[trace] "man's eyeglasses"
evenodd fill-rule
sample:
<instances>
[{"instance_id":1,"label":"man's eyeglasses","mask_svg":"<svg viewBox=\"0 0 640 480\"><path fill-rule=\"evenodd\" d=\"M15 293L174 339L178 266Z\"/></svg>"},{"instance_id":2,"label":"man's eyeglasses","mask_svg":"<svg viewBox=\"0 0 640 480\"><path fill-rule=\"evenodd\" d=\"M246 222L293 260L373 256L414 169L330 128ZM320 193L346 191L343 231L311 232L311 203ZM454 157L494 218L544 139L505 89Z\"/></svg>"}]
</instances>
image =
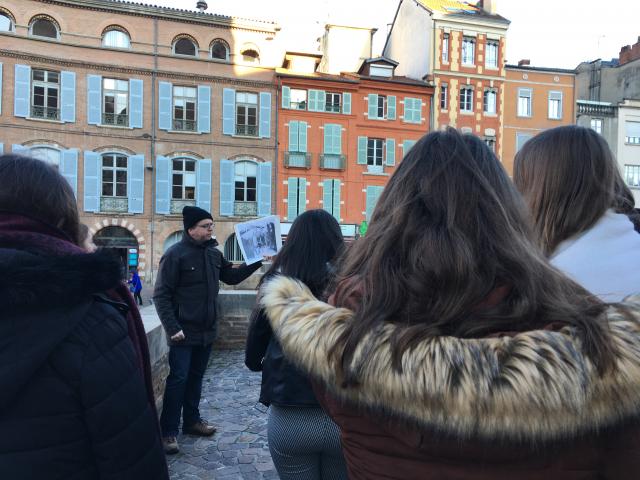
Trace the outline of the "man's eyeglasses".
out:
<instances>
[{"instance_id":1,"label":"man's eyeglasses","mask_svg":"<svg viewBox=\"0 0 640 480\"><path fill-rule=\"evenodd\" d=\"M213 229L215 225L214 223L209 223L202 225L198 225L198 227L206 230Z\"/></svg>"}]
</instances>

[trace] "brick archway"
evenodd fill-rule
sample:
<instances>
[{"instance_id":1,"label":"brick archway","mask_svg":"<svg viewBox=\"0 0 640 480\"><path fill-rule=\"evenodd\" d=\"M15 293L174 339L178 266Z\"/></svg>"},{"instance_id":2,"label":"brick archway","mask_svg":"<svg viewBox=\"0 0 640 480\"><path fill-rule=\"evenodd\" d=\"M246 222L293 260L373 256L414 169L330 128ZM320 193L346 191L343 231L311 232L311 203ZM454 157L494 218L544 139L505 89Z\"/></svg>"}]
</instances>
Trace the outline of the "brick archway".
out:
<instances>
[{"instance_id":1,"label":"brick archway","mask_svg":"<svg viewBox=\"0 0 640 480\"><path fill-rule=\"evenodd\" d=\"M111 226L116 226L126 228L135 237L138 243L138 264L139 274L141 278L145 278L146 258L146 241L141 231L132 222L127 219L122 219L113 218L109 219L104 219L94 224L90 229L91 234L94 235L103 228Z\"/></svg>"}]
</instances>

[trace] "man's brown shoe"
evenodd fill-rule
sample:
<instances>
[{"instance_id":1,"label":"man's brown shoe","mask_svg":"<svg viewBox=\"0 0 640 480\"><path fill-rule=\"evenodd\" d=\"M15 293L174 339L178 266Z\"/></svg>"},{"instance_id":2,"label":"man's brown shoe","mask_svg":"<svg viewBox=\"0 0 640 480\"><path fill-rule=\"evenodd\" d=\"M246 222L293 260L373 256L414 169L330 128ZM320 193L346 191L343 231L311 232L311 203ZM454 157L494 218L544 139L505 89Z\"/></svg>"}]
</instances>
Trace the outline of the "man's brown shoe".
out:
<instances>
[{"instance_id":1,"label":"man's brown shoe","mask_svg":"<svg viewBox=\"0 0 640 480\"><path fill-rule=\"evenodd\" d=\"M216 431L216 427L209 425L205 420L201 420L188 427L183 428L183 433L191 435L202 436L209 436L213 435Z\"/></svg>"},{"instance_id":2,"label":"man's brown shoe","mask_svg":"<svg viewBox=\"0 0 640 480\"><path fill-rule=\"evenodd\" d=\"M165 453L168 454L175 454L179 452L179 447L176 436L170 436L168 437L163 437L162 442L163 440L163 445Z\"/></svg>"}]
</instances>

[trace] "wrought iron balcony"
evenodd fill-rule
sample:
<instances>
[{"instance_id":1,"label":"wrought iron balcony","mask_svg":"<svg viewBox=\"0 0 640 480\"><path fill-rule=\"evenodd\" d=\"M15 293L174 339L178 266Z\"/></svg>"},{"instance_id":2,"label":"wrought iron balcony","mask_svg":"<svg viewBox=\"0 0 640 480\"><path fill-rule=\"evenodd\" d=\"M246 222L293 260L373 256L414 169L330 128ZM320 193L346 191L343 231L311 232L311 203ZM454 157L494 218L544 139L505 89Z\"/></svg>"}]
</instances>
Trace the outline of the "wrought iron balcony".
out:
<instances>
[{"instance_id":1,"label":"wrought iron balcony","mask_svg":"<svg viewBox=\"0 0 640 480\"><path fill-rule=\"evenodd\" d=\"M577 115L601 116L612 117L616 117L616 111L617 107L615 105L591 102L589 101L582 101L578 100L576 103L578 108Z\"/></svg>"},{"instance_id":2,"label":"wrought iron balcony","mask_svg":"<svg viewBox=\"0 0 640 480\"><path fill-rule=\"evenodd\" d=\"M243 201L234 201L234 216L257 216L257 202Z\"/></svg>"},{"instance_id":3,"label":"wrought iron balcony","mask_svg":"<svg viewBox=\"0 0 640 480\"><path fill-rule=\"evenodd\" d=\"M31 106L31 117L34 118L44 119L51 120L60 120L60 109L56 108L40 106Z\"/></svg>"},{"instance_id":4,"label":"wrought iron balcony","mask_svg":"<svg viewBox=\"0 0 640 480\"><path fill-rule=\"evenodd\" d=\"M341 154L320 154L320 168L323 169L344 170L346 162L346 156Z\"/></svg>"},{"instance_id":5,"label":"wrought iron balcony","mask_svg":"<svg viewBox=\"0 0 640 480\"><path fill-rule=\"evenodd\" d=\"M257 125L245 125L237 124L236 127L236 135L247 136L258 136L258 129Z\"/></svg>"},{"instance_id":6,"label":"wrought iron balcony","mask_svg":"<svg viewBox=\"0 0 640 480\"><path fill-rule=\"evenodd\" d=\"M170 203L170 214L181 214L182 210L185 206L196 206L196 201L194 200L172 199Z\"/></svg>"},{"instance_id":7,"label":"wrought iron balcony","mask_svg":"<svg viewBox=\"0 0 640 480\"><path fill-rule=\"evenodd\" d=\"M129 116L126 114L103 113L102 118L102 125L119 126L129 126Z\"/></svg>"},{"instance_id":8,"label":"wrought iron balcony","mask_svg":"<svg viewBox=\"0 0 640 480\"><path fill-rule=\"evenodd\" d=\"M173 119L173 131L184 131L195 132L196 130L197 123L195 120L191 120Z\"/></svg>"},{"instance_id":9,"label":"wrought iron balcony","mask_svg":"<svg viewBox=\"0 0 640 480\"><path fill-rule=\"evenodd\" d=\"M303 168L311 168L311 153L295 152L284 152L284 167Z\"/></svg>"},{"instance_id":10,"label":"wrought iron balcony","mask_svg":"<svg viewBox=\"0 0 640 480\"><path fill-rule=\"evenodd\" d=\"M101 197L100 202L100 212L128 212L128 197Z\"/></svg>"}]
</instances>

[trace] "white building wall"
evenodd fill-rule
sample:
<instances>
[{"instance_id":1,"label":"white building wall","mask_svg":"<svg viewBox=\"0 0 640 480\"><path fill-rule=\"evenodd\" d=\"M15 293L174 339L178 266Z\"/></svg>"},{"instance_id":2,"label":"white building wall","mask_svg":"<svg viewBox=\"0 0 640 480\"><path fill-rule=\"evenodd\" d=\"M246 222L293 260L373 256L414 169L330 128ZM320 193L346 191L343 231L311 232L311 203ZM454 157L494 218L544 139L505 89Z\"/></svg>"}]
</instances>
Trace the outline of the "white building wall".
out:
<instances>
[{"instance_id":1,"label":"white building wall","mask_svg":"<svg viewBox=\"0 0 640 480\"><path fill-rule=\"evenodd\" d=\"M321 40L320 50L323 56L318 68L319 72L338 75L342 72L357 72L364 60L371 58L372 50L372 43L373 31L369 29L346 27L330 25L326 28L325 33Z\"/></svg>"},{"instance_id":2,"label":"white building wall","mask_svg":"<svg viewBox=\"0 0 640 480\"><path fill-rule=\"evenodd\" d=\"M625 165L636 165L640 166L640 145L627 144L625 141L625 134L626 130L625 125L626 121L640 122L640 100L628 100L618 106L618 127L617 150L617 159L621 174L625 176ZM632 188L636 204L636 208L640 206L640 189L636 188Z\"/></svg>"}]
</instances>

